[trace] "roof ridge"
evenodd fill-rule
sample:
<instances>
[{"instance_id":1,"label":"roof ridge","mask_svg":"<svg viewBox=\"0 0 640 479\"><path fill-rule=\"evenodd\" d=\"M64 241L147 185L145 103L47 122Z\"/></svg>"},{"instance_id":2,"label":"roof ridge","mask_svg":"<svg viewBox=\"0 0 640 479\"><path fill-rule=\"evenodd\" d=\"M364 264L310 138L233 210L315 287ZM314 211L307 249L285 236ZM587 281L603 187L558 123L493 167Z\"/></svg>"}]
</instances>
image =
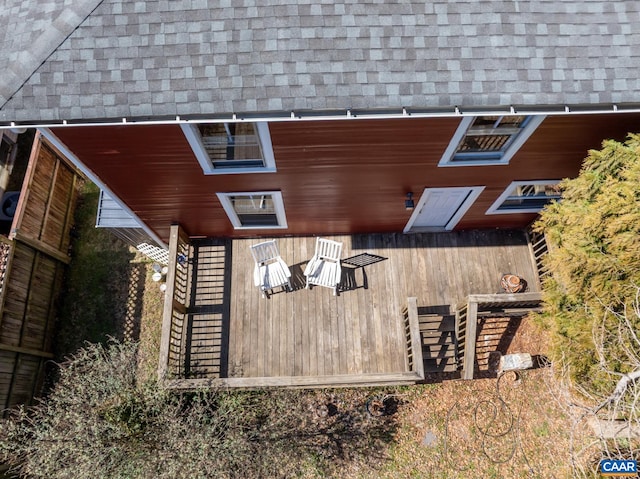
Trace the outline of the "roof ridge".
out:
<instances>
[{"instance_id":1,"label":"roof ridge","mask_svg":"<svg viewBox=\"0 0 640 479\"><path fill-rule=\"evenodd\" d=\"M17 60L8 66L0 77L0 110L4 107L38 69L69 37L78 27L82 25L105 0L75 0L72 5L65 7L51 22L50 27L46 29L25 49L18 53Z\"/></svg>"}]
</instances>

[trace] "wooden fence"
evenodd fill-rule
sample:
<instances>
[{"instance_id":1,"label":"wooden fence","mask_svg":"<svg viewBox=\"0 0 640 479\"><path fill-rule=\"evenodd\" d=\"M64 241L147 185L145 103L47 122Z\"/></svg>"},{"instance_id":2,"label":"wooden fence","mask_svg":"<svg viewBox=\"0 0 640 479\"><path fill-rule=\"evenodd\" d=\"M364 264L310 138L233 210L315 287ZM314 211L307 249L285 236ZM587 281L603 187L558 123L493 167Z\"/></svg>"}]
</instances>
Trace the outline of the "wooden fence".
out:
<instances>
[{"instance_id":1,"label":"wooden fence","mask_svg":"<svg viewBox=\"0 0 640 479\"><path fill-rule=\"evenodd\" d=\"M68 254L74 207L77 199L81 177L40 135L36 135L9 238L0 237L0 407L4 410L18 404L29 404L35 395L39 394L44 377L44 363L53 357L52 339L55 321L57 296L62 284L64 269L70 258Z\"/></svg>"}]
</instances>

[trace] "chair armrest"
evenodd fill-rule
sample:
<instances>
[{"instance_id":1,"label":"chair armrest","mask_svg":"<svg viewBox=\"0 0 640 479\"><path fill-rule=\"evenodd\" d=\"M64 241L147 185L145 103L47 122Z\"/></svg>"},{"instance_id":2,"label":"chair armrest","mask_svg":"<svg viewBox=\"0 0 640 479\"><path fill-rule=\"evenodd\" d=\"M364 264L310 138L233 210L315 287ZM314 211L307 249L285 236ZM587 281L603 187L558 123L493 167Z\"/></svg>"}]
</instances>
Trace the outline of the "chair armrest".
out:
<instances>
[{"instance_id":1,"label":"chair armrest","mask_svg":"<svg viewBox=\"0 0 640 479\"><path fill-rule=\"evenodd\" d=\"M335 269L335 284L339 284L341 280L341 265L339 260L336 264Z\"/></svg>"},{"instance_id":2,"label":"chair armrest","mask_svg":"<svg viewBox=\"0 0 640 479\"><path fill-rule=\"evenodd\" d=\"M264 267L260 267L257 263L254 268L254 285L257 286L262 286L263 282L264 274L263 269L264 271Z\"/></svg>"},{"instance_id":3,"label":"chair armrest","mask_svg":"<svg viewBox=\"0 0 640 479\"><path fill-rule=\"evenodd\" d=\"M323 262L317 256L313 256L305 268L304 272L304 276L314 276L318 271L322 265Z\"/></svg>"},{"instance_id":4,"label":"chair armrest","mask_svg":"<svg viewBox=\"0 0 640 479\"><path fill-rule=\"evenodd\" d=\"M280 258L278 260L278 264L279 264L281 268L284 272L287 278L291 277L291 273L289 268L285 261Z\"/></svg>"}]
</instances>

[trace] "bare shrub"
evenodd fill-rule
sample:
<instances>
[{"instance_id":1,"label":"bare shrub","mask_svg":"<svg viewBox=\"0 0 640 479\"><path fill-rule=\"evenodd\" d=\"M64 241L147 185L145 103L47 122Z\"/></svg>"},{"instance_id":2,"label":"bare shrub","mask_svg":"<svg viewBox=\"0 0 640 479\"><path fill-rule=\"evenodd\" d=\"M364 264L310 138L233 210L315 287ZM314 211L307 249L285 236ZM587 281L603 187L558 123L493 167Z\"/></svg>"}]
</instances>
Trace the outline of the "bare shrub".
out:
<instances>
[{"instance_id":1,"label":"bare shrub","mask_svg":"<svg viewBox=\"0 0 640 479\"><path fill-rule=\"evenodd\" d=\"M343 464L356 462L371 463L382 458L397 426L392 416L372 418L366 411L367 390L350 390L337 394L321 391L280 390L246 391L217 390L178 394L165 390L155 382L138 382L136 371L136 344L111 342L108 346L88 345L59 368L59 379L49 395L35 407L16 409L8 419L0 422L0 460L9 463L21 475L36 478L198 478L323 477L336 473Z\"/></svg>"}]
</instances>

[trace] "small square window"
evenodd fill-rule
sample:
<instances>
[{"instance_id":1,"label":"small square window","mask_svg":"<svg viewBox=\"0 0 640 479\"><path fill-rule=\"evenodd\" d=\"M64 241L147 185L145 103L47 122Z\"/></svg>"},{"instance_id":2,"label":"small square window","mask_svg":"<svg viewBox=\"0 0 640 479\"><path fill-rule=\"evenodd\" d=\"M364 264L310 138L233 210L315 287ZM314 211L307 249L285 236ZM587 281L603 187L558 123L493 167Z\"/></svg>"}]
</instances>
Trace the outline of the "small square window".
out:
<instances>
[{"instance_id":1,"label":"small square window","mask_svg":"<svg viewBox=\"0 0 640 479\"><path fill-rule=\"evenodd\" d=\"M275 164L268 126L266 123L232 122L217 123L181 124L183 131L205 173L206 174L275 172Z\"/></svg>"},{"instance_id":2,"label":"small square window","mask_svg":"<svg viewBox=\"0 0 640 479\"><path fill-rule=\"evenodd\" d=\"M487 116L466 117L459 126L438 166L463 166L508 164L511 158L524 143L543 120L544 116L504 115L491 115Z\"/></svg>"},{"instance_id":3,"label":"small square window","mask_svg":"<svg viewBox=\"0 0 640 479\"><path fill-rule=\"evenodd\" d=\"M263 192L219 193L217 195L234 228L239 229L270 229L287 228L286 220L281 192L275 191L267 191Z\"/></svg>"},{"instance_id":4,"label":"small square window","mask_svg":"<svg viewBox=\"0 0 640 479\"><path fill-rule=\"evenodd\" d=\"M486 214L534 213L538 213L545 205L553 201L560 200L561 196L559 185L560 180L536 180L532 181L513 181L488 210Z\"/></svg>"}]
</instances>

